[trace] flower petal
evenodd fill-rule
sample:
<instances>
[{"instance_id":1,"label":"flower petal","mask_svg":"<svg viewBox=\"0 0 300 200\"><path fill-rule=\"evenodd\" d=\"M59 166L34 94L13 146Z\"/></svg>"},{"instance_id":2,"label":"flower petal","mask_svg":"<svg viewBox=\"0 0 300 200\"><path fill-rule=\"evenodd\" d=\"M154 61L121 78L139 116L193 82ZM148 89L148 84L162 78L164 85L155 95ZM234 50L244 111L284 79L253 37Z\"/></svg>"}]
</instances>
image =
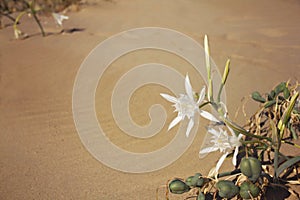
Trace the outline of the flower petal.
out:
<instances>
[{"instance_id":1,"label":"flower petal","mask_svg":"<svg viewBox=\"0 0 300 200\"><path fill-rule=\"evenodd\" d=\"M221 122L219 120L210 113L206 111L200 110L199 109L199 114L203 117L211 121L216 122Z\"/></svg>"},{"instance_id":2,"label":"flower petal","mask_svg":"<svg viewBox=\"0 0 300 200\"><path fill-rule=\"evenodd\" d=\"M214 129L210 127L208 127L207 131L208 129L208 132L217 137L220 137L221 133L222 132L219 132Z\"/></svg>"},{"instance_id":3,"label":"flower petal","mask_svg":"<svg viewBox=\"0 0 300 200\"><path fill-rule=\"evenodd\" d=\"M55 20L58 25L62 26L62 21L70 18L67 16L56 13L52 13L52 17L53 16Z\"/></svg>"},{"instance_id":4,"label":"flower petal","mask_svg":"<svg viewBox=\"0 0 300 200\"><path fill-rule=\"evenodd\" d=\"M198 105L204 100L205 96L205 91L206 87L204 85L203 87L199 94L199 98L197 102Z\"/></svg>"},{"instance_id":5,"label":"flower petal","mask_svg":"<svg viewBox=\"0 0 300 200\"><path fill-rule=\"evenodd\" d=\"M200 150L199 154L205 154L216 151L219 149L216 147L206 147L208 148L204 148Z\"/></svg>"},{"instance_id":6,"label":"flower petal","mask_svg":"<svg viewBox=\"0 0 300 200\"><path fill-rule=\"evenodd\" d=\"M235 167L237 163L237 156L239 151L239 147L237 146L236 145L235 149L232 160L232 163Z\"/></svg>"},{"instance_id":7,"label":"flower petal","mask_svg":"<svg viewBox=\"0 0 300 200\"><path fill-rule=\"evenodd\" d=\"M174 97L167 94L161 93L160 94L161 96L170 102L174 103L178 103L178 102L177 98Z\"/></svg>"},{"instance_id":8,"label":"flower petal","mask_svg":"<svg viewBox=\"0 0 300 200\"><path fill-rule=\"evenodd\" d=\"M194 125L194 120L192 117L189 121L188 126L186 132L186 137L188 137L190 132Z\"/></svg>"},{"instance_id":9,"label":"flower petal","mask_svg":"<svg viewBox=\"0 0 300 200\"><path fill-rule=\"evenodd\" d=\"M223 154L217 163L216 167L216 171L218 172L220 168L228 154L227 152Z\"/></svg>"},{"instance_id":10,"label":"flower petal","mask_svg":"<svg viewBox=\"0 0 300 200\"><path fill-rule=\"evenodd\" d=\"M209 170L208 177L215 177L216 181L217 179L218 171L217 173L216 168L217 167L213 167L210 171Z\"/></svg>"},{"instance_id":11,"label":"flower petal","mask_svg":"<svg viewBox=\"0 0 300 200\"><path fill-rule=\"evenodd\" d=\"M179 116L178 116L175 118L174 119L170 124L168 128L168 130L169 130L179 123L183 118Z\"/></svg>"},{"instance_id":12,"label":"flower petal","mask_svg":"<svg viewBox=\"0 0 300 200\"><path fill-rule=\"evenodd\" d=\"M188 75L186 75L185 82L185 86L186 92L189 98L193 100L194 100L194 98L192 88Z\"/></svg>"}]
</instances>

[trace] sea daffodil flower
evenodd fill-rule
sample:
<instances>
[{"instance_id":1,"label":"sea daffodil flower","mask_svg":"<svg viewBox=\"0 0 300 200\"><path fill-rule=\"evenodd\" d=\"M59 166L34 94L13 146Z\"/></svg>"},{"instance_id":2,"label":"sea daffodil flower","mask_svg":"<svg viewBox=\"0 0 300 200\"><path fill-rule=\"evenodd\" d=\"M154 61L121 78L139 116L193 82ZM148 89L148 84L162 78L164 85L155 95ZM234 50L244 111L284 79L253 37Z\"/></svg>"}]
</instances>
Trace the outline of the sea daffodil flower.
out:
<instances>
[{"instance_id":1,"label":"sea daffodil flower","mask_svg":"<svg viewBox=\"0 0 300 200\"><path fill-rule=\"evenodd\" d=\"M218 132L216 130L212 128L208 128L208 132L212 134L212 139L211 137L210 143L213 145L200 150L199 155L200 156L202 155L200 154L205 154L219 150L223 154L220 158L216 165L215 170L214 170L216 175L217 174L219 170L225 159L233 148L235 149L232 162L234 166L235 164L236 166L236 158L238 153L238 149L241 144L240 140L242 136L240 133L237 137L236 135L233 131L233 130L229 128L229 129L232 134L233 135L228 135L227 131L220 128Z\"/></svg>"},{"instance_id":2,"label":"sea daffodil flower","mask_svg":"<svg viewBox=\"0 0 300 200\"><path fill-rule=\"evenodd\" d=\"M186 94L180 94L178 98L171 96L167 94L160 94L161 96L170 102L174 103L175 111L175 112L179 112L176 118L171 122L168 128L169 131L172 128L187 117L189 121L186 132L186 136L188 137L190 132L194 125L195 115L196 114L198 113L203 117L207 119L216 122L220 122L213 115L206 111L200 110L199 107L203 101L205 97L205 87L203 87L199 94L199 98L197 99L193 92L191 84L188 75L186 75L185 82L185 86Z\"/></svg>"}]
</instances>

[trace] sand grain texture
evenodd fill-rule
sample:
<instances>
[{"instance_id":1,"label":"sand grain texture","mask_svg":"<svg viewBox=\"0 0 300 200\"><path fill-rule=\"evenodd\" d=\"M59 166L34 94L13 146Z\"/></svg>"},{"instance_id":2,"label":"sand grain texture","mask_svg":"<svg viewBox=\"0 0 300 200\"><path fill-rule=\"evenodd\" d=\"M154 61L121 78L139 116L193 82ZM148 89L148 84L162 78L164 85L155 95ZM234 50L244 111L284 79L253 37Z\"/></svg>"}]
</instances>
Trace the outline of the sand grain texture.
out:
<instances>
[{"instance_id":1,"label":"sand grain texture","mask_svg":"<svg viewBox=\"0 0 300 200\"><path fill-rule=\"evenodd\" d=\"M241 105L241 99L255 90L266 93L277 83L291 79L300 82L300 36L300 2L295 0L276 0L272 1L262 0L245 1L231 0L227 1L171 0L158 0L146 1L139 0L125 1L116 0L112 1L99 1L94 5L85 6L78 12L69 12L70 19L64 22L65 29L79 28L85 30L68 34L52 34L44 38L41 37L35 24L29 19L25 19L19 27L30 35L29 39L14 41L12 25L0 30L0 163L0 199L87 199L116 200L155 199L155 189L173 177L186 177L197 172L207 173L220 154L214 154L201 160L198 159L198 153L203 135L199 134L192 145L181 158L169 166L159 171L143 174L129 174L110 169L93 158L83 146L76 131L72 114L72 91L77 71L84 59L95 46L114 34L133 28L153 26L173 29L186 34L202 44L204 34L208 34L213 58L221 71L227 58L232 58L232 68L226 89L229 112L233 115L237 107ZM183 66L185 62L157 52L146 52L142 55L138 54L132 59L125 59L123 63L114 63L104 75L103 88L99 87L96 96L99 117L107 111L100 108L107 102L113 83L125 72L122 66L130 68L133 64L154 61L175 65L182 74L193 71L191 66ZM101 121L111 140L122 147L142 152L148 149L156 149L166 144L175 132L168 133L162 132L148 141L136 140L123 135L114 123L111 115L105 115ZM133 118L139 123L144 124L149 122L147 110L149 106L159 98L156 94L169 91L160 87L150 87L147 89L138 91L133 100ZM45 26L47 32L58 33L60 29L53 25L52 19L44 18L49 21ZM196 90L201 89L201 76L195 76L191 78ZM172 108L168 108L169 104L164 101L168 114L172 115ZM144 97L150 92L158 97L153 99ZM164 199L164 193L162 189L159 199ZM224 165L224 169L231 167L229 162ZM202 126L198 133L206 133ZM250 107L249 113L255 111L255 107ZM239 117L238 122L242 123L246 120ZM181 199L173 195L171 199ZM171 116L166 123L170 123ZM141 102L145 103L146 109Z\"/></svg>"}]
</instances>

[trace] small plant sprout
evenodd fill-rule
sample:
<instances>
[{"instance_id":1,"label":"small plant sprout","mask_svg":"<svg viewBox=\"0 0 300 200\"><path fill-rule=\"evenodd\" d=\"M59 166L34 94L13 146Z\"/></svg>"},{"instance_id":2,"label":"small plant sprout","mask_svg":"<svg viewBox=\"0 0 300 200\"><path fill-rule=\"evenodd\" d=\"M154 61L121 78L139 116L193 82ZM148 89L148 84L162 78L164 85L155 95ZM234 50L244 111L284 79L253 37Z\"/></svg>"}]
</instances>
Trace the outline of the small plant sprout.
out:
<instances>
[{"instance_id":1,"label":"small plant sprout","mask_svg":"<svg viewBox=\"0 0 300 200\"><path fill-rule=\"evenodd\" d=\"M39 6L38 8L35 4L35 0L27 2L28 1L22 0L21 2L25 5L22 5L26 8L24 11L20 12L16 19L14 23L14 34L16 39L22 38L20 36L24 34L17 28L17 26L21 18L26 14L32 16L38 25L42 34L42 36L46 36L44 29L37 15L38 10L39 12ZM26 36L27 38L27 35Z\"/></svg>"},{"instance_id":2,"label":"small plant sprout","mask_svg":"<svg viewBox=\"0 0 300 200\"><path fill-rule=\"evenodd\" d=\"M9 1L5 0L0 8L0 29L1 27L1 18L3 15L14 22L13 27L14 35L16 39L23 39L29 36L23 32L18 26L22 17L27 16L34 19L40 30L42 37L46 36L46 33L44 29L43 25L40 20L40 15L46 15L51 14L54 19L56 24L60 27L63 27L63 21L69 19L69 17L58 13L54 9L59 9L61 10L69 6L75 2L79 2L79 0L69 1L45 1L31 0ZM18 13L15 18L11 16L14 12ZM8 6L8 2L11 3ZM18 8L14 8L14 6L17 7Z\"/></svg>"},{"instance_id":3,"label":"small plant sprout","mask_svg":"<svg viewBox=\"0 0 300 200\"><path fill-rule=\"evenodd\" d=\"M169 124L169 130L186 118L189 120L186 132L186 136L188 136L195 123L195 115L199 115L209 120L218 123L210 124L207 128L207 138L199 152L200 159L212 152L219 151L223 154L217 161L217 165L212 167L208 175L203 175L198 173L185 179L176 179L169 181L166 199L169 199L168 194L171 193L179 195L185 193L189 196L183 199L195 199L199 200L212 199L235 199L239 200L246 199L273 199L274 195L279 200L283 200L288 197L280 197L283 191L300 199L299 193L290 187L293 185L300 185L300 176L299 172L300 156L295 156L283 153L282 148L283 144L288 145L296 150L300 152L300 145L295 142L299 137L300 128L299 89L299 83L293 85L289 82L281 82L268 93L262 94L256 91L251 94L251 98L259 104L258 110L248 119L246 124L242 126L239 125L229 118L226 105L222 102L220 97L227 80L230 70L230 60L227 60L217 97L213 96L213 79L211 75L210 57L208 41L208 37L205 34L204 41L204 46L208 85L207 95L204 85L198 96L193 92L188 75L185 79L185 89L186 94L180 94L178 98L165 94L161 94L162 97L174 104L175 110L178 114L176 118ZM224 161L230 157L232 159L233 169L222 173L220 169ZM202 110L203 107L209 105L218 113L217 117L207 112ZM280 190L275 189L277 186Z\"/></svg>"}]
</instances>

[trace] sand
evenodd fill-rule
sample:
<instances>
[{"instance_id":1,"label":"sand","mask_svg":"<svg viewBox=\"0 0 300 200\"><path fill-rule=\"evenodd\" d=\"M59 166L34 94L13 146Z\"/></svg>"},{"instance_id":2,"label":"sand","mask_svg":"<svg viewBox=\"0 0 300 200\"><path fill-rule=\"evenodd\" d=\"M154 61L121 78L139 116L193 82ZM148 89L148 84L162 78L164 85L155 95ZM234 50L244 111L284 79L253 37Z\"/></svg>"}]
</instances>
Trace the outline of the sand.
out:
<instances>
[{"instance_id":1,"label":"sand","mask_svg":"<svg viewBox=\"0 0 300 200\"><path fill-rule=\"evenodd\" d=\"M173 177L187 177L198 171L206 175L220 155L216 153L199 160L198 154L205 131L202 125L192 145L177 161L158 171L139 174L126 173L107 167L93 157L83 145L76 130L72 112L72 92L77 72L85 58L94 47L112 35L134 28L147 27L162 27L176 30L189 36L201 44L205 34L209 35L212 57L221 71L228 57L232 58L231 70L226 89L229 113L233 116L237 108L242 105L241 99L248 96L253 91L267 92L277 83L288 80L300 81L300 64L299 60L300 50L300 3L296 0L260 0L246 1L230 0L226 1L170 0L160 0L145 1L139 0L125 1L116 0L112 1L97 1L81 7L80 11L66 13L71 18L63 23L65 29L83 29L72 33L59 34L60 28L55 25L50 17L42 19L47 32L52 34L41 38L38 27L26 16L19 27L31 37L24 40L14 40L12 25L4 19L7 27L0 30L0 138L0 199L99 199L103 200L118 199L155 199L157 187L165 184L167 180ZM176 66L183 75L194 70L185 67L186 62L162 53L146 51L115 63L104 74L103 85L98 87L96 95L97 115L112 142L121 147L134 152L145 152L157 149L165 145L174 137L175 129L167 133L167 126L153 138L137 140L122 133L114 122L109 108L108 99L114 84L126 69L144 62L162 62ZM165 105L168 115L167 124L175 116L170 105L159 97L159 92L169 92L166 88L150 86L140 90L135 94L131 110L133 119L142 125L149 122L147 110L155 101ZM191 79L197 90L201 88L201 77L194 75ZM250 104L249 113L255 111L257 104ZM159 199L164 199L164 189L159 191ZM224 170L231 167L230 161L223 165ZM246 119L240 116L237 121L243 124ZM171 199L182 199L173 195ZM154 96L148 99L145 95ZM200 121L205 124L205 120Z\"/></svg>"}]
</instances>

